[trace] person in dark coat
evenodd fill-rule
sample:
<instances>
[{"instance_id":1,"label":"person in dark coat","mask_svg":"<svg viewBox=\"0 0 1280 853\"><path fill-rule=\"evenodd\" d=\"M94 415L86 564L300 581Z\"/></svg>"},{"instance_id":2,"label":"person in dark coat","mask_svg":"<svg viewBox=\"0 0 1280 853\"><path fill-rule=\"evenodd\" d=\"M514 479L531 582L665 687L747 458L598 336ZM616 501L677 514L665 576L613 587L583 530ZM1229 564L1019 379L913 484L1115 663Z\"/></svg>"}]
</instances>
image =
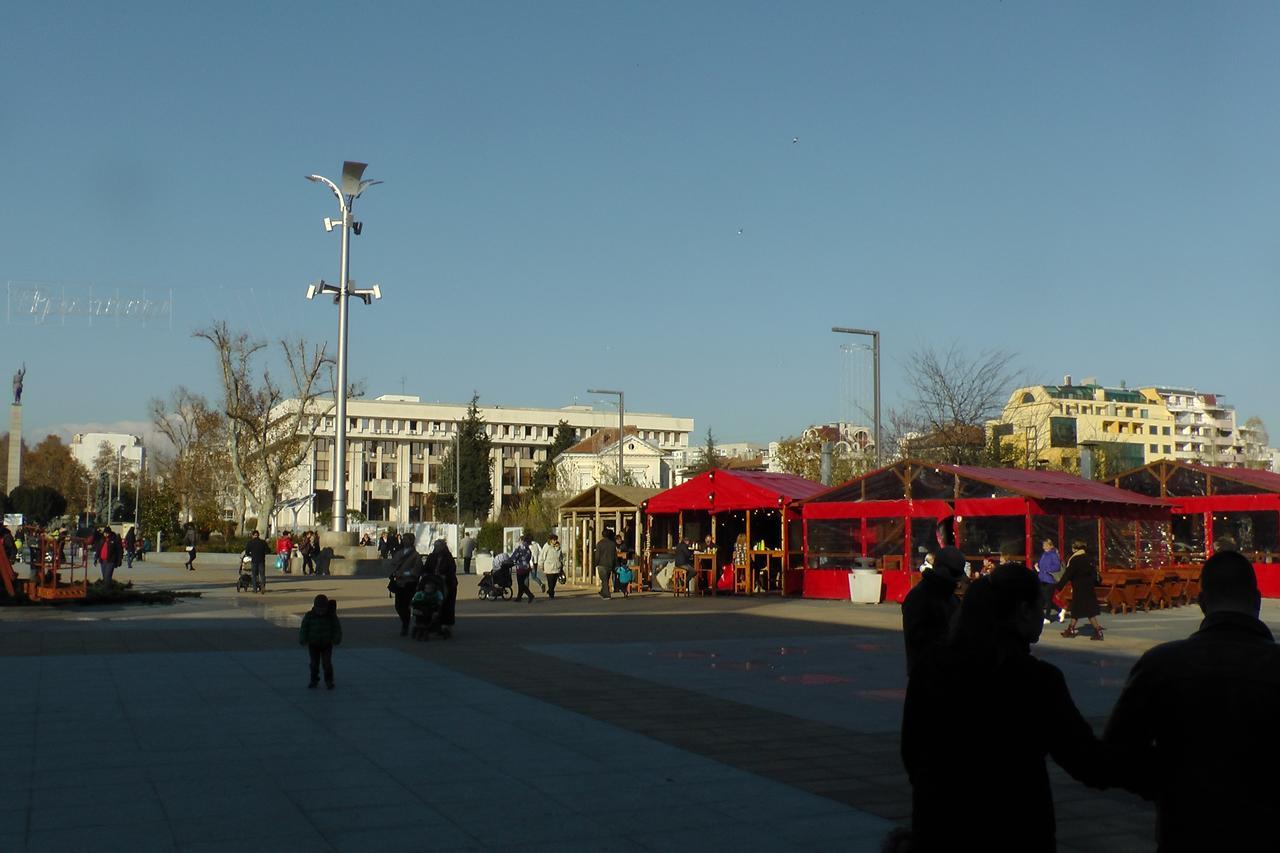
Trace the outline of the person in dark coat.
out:
<instances>
[{"instance_id":1,"label":"person in dark coat","mask_svg":"<svg viewBox=\"0 0 1280 853\"><path fill-rule=\"evenodd\" d=\"M948 636L953 618L960 603L955 591L964 574L964 556L956 547L947 547L940 550L933 566L922 572L920 581L907 595L902 604L903 633L909 674L924 651L942 643Z\"/></svg>"},{"instance_id":2,"label":"person in dark coat","mask_svg":"<svg viewBox=\"0 0 1280 853\"><path fill-rule=\"evenodd\" d=\"M1096 788L1110 784L1119 765L1114 752L1098 740L1072 700L1061 671L1029 654L1043 627L1040 586L1035 573L1022 564L1005 563L969 585L952 634L944 644L924 650L909 678L902 722L901 755L912 786L911 847L913 853L968 850L1027 853L1056 850L1056 821L1045 756L1049 756L1075 779Z\"/></svg>"},{"instance_id":3,"label":"person in dark coat","mask_svg":"<svg viewBox=\"0 0 1280 853\"><path fill-rule=\"evenodd\" d=\"M250 538L246 544L243 554L249 558L253 589L256 592L265 594L265 589L267 546L266 540L262 539L256 528L250 533Z\"/></svg>"},{"instance_id":4,"label":"person in dark coat","mask_svg":"<svg viewBox=\"0 0 1280 853\"><path fill-rule=\"evenodd\" d=\"M309 688L317 688L322 664L327 689L333 689L335 685L332 658L333 648L341 643L342 637L341 625L336 612L336 602L329 600L327 596L320 594L314 597L313 607L302 619L298 642L309 647Z\"/></svg>"},{"instance_id":5,"label":"person in dark coat","mask_svg":"<svg viewBox=\"0 0 1280 853\"><path fill-rule=\"evenodd\" d=\"M422 560L415 548L415 536L407 531L399 537L399 547L392 557L392 570L389 578L388 589L394 597L396 612L401 622L401 636L408 636L410 623L412 598L416 591L418 581L422 573Z\"/></svg>"},{"instance_id":6,"label":"person in dark coat","mask_svg":"<svg viewBox=\"0 0 1280 853\"><path fill-rule=\"evenodd\" d=\"M601 581L600 596L604 598L611 598L611 588L617 557L617 546L612 529L606 528L594 548L594 561L596 570Z\"/></svg>"},{"instance_id":7,"label":"person in dark coat","mask_svg":"<svg viewBox=\"0 0 1280 853\"><path fill-rule=\"evenodd\" d=\"M1280 646L1259 616L1261 599L1253 565L1236 551L1219 551L1204 564L1199 603L1205 617L1196 633L1187 639L1163 644L1146 652L1133 667L1104 731L1104 742L1131 750L1151 750L1151 760L1138 764L1145 772L1129 788L1157 803L1157 849L1162 852L1275 849L1274 813L1280 798L1280 743L1271 731L1280 715Z\"/></svg>"},{"instance_id":8,"label":"person in dark coat","mask_svg":"<svg viewBox=\"0 0 1280 853\"><path fill-rule=\"evenodd\" d=\"M440 577L444 584L444 598L442 604L440 624L447 627L455 626L456 619L456 606L458 585L456 560L443 539L439 539L434 543L432 552L426 557L425 570Z\"/></svg>"},{"instance_id":9,"label":"person in dark coat","mask_svg":"<svg viewBox=\"0 0 1280 853\"><path fill-rule=\"evenodd\" d=\"M1079 618L1086 618L1094 630L1090 640L1103 641L1103 630L1097 618L1101 611L1096 596L1097 569L1094 561L1086 552L1086 546L1083 541L1077 540L1072 543L1072 553L1056 586L1060 590L1070 583L1072 590L1068 627L1062 632L1062 636L1072 638L1078 635L1076 625Z\"/></svg>"}]
</instances>

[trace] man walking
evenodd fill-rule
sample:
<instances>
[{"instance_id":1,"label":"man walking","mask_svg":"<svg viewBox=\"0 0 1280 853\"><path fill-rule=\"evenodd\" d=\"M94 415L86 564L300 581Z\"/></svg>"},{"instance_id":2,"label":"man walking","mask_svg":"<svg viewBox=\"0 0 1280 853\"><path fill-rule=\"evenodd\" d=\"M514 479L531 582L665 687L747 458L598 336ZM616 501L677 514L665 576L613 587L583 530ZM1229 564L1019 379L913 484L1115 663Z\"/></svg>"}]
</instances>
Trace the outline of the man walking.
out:
<instances>
[{"instance_id":1,"label":"man walking","mask_svg":"<svg viewBox=\"0 0 1280 853\"><path fill-rule=\"evenodd\" d=\"M613 530L605 527L594 549L594 560L596 569L601 581L600 596L607 599L611 597L612 580L616 564L617 553Z\"/></svg>"},{"instance_id":2,"label":"man walking","mask_svg":"<svg viewBox=\"0 0 1280 853\"><path fill-rule=\"evenodd\" d=\"M265 581L266 573L265 562L267 554L267 542L260 537L259 533L256 529L251 532L250 538L245 548L244 554L250 558L253 583L254 592L265 593Z\"/></svg>"},{"instance_id":3,"label":"man walking","mask_svg":"<svg viewBox=\"0 0 1280 853\"><path fill-rule=\"evenodd\" d=\"M1280 649L1268 627L1259 618L1261 598L1253 565L1237 551L1219 551L1204 564L1199 604L1205 616L1198 631L1188 638L1149 649L1134 665L1105 729L1104 741L1128 753L1135 776L1125 786L1156 802L1158 851L1257 850L1274 848L1274 807L1280 799L1280 777L1274 772L1280 760L1280 744L1269 732L1280 713Z\"/></svg>"},{"instance_id":4,"label":"man walking","mask_svg":"<svg viewBox=\"0 0 1280 853\"><path fill-rule=\"evenodd\" d=\"M463 574L470 574L472 560L476 547L476 539L468 533L462 540L460 544L460 551L463 561Z\"/></svg>"}]
</instances>

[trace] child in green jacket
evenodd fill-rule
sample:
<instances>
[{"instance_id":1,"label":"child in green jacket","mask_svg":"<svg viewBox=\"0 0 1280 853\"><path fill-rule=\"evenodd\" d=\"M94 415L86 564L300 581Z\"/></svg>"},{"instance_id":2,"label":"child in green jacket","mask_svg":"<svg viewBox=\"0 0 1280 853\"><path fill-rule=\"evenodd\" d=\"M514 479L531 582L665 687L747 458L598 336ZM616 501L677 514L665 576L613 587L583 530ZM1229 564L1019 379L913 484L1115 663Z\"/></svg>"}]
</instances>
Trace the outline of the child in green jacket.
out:
<instances>
[{"instance_id":1,"label":"child in green jacket","mask_svg":"<svg viewBox=\"0 0 1280 853\"><path fill-rule=\"evenodd\" d=\"M302 620L299 638L300 644L308 646L310 658L310 675L309 688L314 688L318 686L320 666L322 662L327 689L334 689L334 674L332 662L333 647L341 643L342 635L341 627L336 611L336 601L331 601L322 593L315 597L312 610L305 614Z\"/></svg>"}]
</instances>

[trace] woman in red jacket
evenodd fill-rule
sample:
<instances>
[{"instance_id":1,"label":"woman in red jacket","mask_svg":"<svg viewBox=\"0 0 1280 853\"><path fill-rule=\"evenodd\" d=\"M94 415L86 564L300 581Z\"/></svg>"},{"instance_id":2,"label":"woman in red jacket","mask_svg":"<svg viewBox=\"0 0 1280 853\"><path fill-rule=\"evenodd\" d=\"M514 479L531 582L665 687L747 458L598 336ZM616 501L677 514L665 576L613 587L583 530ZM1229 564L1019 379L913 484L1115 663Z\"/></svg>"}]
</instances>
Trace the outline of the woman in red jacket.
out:
<instances>
[{"instance_id":1,"label":"woman in red jacket","mask_svg":"<svg viewBox=\"0 0 1280 853\"><path fill-rule=\"evenodd\" d=\"M286 531L278 539L276 545L276 552L282 564L282 571L285 573L291 573L291 556L293 548L293 543L290 532Z\"/></svg>"}]
</instances>

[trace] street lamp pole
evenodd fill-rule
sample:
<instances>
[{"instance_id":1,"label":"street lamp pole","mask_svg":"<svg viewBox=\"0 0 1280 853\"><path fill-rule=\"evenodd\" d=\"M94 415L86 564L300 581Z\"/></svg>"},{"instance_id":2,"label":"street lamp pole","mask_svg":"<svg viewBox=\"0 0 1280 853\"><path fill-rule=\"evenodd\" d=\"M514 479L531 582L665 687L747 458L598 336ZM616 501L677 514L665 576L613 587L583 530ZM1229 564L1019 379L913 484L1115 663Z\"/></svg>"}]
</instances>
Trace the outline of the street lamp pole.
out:
<instances>
[{"instance_id":1,"label":"street lamp pole","mask_svg":"<svg viewBox=\"0 0 1280 853\"><path fill-rule=\"evenodd\" d=\"M619 402L618 460L618 470L617 475L618 485L623 485L624 479L624 457L623 444L624 422L624 394L622 390L588 389L588 393L606 395L617 395Z\"/></svg>"},{"instance_id":2,"label":"street lamp pole","mask_svg":"<svg viewBox=\"0 0 1280 853\"><path fill-rule=\"evenodd\" d=\"M869 330L846 327L832 327L831 331L837 333L868 336L872 337L873 347L874 438L875 444L875 464L878 469L882 457L881 440L881 395L880 372L880 332L876 330Z\"/></svg>"},{"instance_id":3,"label":"street lamp pole","mask_svg":"<svg viewBox=\"0 0 1280 853\"><path fill-rule=\"evenodd\" d=\"M352 206L365 189L382 181L361 180L367 164L346 160L343 165L342 189L330 179L316 174L306 176L308 180L326 185L338 199L341 220L324 219L325 231L332 231L335 226L341 228L340 268L339 283L336 287L323 282L308 287L307 298L312 300L317 293L334 294L334 300L339 308L339 322L338 361L335 414L336 422L334 460L333 531L345 532L347 528L346 505L347 385L348 343L348 297L355 296L361 298L366 305L381 297L380 287L376 285L364 290L353 289L349 277L349 243L351 231L359 236L363 225L352 219Z\"/></svg>"}]
</instances>

